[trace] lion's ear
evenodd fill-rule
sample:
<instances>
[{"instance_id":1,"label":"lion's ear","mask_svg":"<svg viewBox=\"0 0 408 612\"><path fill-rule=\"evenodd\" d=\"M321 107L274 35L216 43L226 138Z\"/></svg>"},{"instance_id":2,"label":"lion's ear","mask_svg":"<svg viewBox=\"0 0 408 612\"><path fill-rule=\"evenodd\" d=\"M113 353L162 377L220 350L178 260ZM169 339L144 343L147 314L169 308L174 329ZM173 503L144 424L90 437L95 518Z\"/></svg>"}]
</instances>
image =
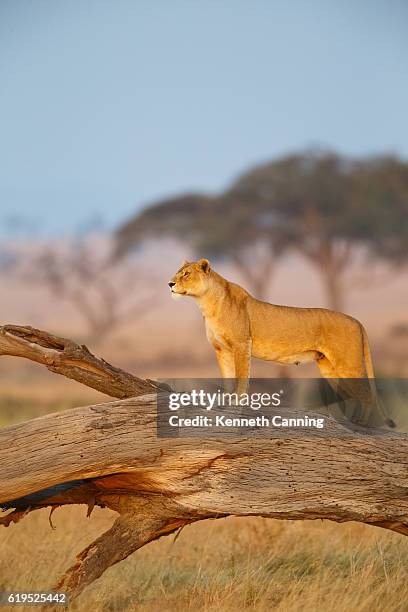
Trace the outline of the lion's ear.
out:
<instances>
[{"instance_id":1,"label":"lion's ear","mask_svg":"<svg viewBox=\"0 0 408 612\"><path fill-rule=\"evenodd\" d=\"M210 262L206 259L200 259L198 262L199 265L204 272L207 273L210 271Z\"/></svg>"}]
</instances>

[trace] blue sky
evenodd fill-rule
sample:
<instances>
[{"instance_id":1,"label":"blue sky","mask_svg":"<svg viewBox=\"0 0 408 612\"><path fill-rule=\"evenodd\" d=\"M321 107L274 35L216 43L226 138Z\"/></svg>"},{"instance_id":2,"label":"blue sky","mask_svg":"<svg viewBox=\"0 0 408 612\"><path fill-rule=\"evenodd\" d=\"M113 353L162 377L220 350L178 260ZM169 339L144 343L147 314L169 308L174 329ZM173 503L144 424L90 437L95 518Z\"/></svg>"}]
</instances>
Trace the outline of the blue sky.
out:
<instances>
[{"instance_id":1,"label":"blue sky","mask_svg":"<svg viewBox=\"0 0 408 612\"><path fill-rule=\"evenodd\" d=\"M112 228L141 206L162 197L185 190L220 190L249 165L297 149L313 145L327 146L352 155L391 151L408 158L408 4L403 0L294 0L290 2L223 0L190 1L146 0L0 0L0 232L14 231L21 220L24 232L63 233L81 229L92 219L101 219Z\"/></svg>"}]
</instances>

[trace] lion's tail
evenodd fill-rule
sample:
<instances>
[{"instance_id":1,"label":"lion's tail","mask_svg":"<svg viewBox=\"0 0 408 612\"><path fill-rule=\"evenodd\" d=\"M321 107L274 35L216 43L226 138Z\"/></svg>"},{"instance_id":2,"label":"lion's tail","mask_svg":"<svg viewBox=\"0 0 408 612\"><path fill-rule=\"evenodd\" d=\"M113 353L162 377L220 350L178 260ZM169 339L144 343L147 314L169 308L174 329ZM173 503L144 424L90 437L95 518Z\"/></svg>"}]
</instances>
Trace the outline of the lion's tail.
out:
<instances>
[{"instance_id":1,"label":"lion's tail","mask_svg":"<svg viewBox=\"0 0 408 612\"><path fill-rule=\"evenodd\" d=\"M378 409L382 416L384 420L386 425L391 428L395 428L396 424L393 419L389 418L385 411L381 401L377 393L375 382L375 378L373 364L371 356L371 352L370 348L367 333L362 325L363 344L363 348L365 365L367 377L373 380L370 380L370 385L378 407Z\"/></svg>"}]
</instances>

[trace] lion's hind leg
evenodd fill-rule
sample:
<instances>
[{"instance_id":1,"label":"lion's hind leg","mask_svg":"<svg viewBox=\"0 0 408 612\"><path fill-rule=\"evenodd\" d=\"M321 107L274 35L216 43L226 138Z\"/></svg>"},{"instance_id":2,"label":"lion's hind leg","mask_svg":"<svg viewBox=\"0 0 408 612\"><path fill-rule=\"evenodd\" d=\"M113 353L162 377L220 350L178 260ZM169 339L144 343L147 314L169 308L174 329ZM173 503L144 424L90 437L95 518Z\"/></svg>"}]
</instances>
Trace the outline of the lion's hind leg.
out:
<instances>
[{"instance_id":1,"label":"lion's hind leg","mask_svg":"<svg viewBox=\"0 0 408 612\"><path fill-rule=\"evenodd\" d=\"M330 386L337 397L337 399L340 395L341 400L336 400L336 404L338 411L338 416L346 415L346 407L343 395L339 386L339 377L335 369L330 361L326 356L322 354L322 357L318 360L316 362L319 368L322 378L324 378ZM325 405L333 405L332 398L329 398L330 392L324 396Z\"/></svg>"},{"instance_id":2,"label":"lion's hind leg","mask_svg":"<svg viewBox=\"0 0 408 612\"><path fill-rule=\"evenodd\" d=\"M342 414L348 418L353 422L364 426L368 425L371 411L376 402L376 398L373 394L370 382L367 378L363 367L351 370L341 366L334 366L330 360L324 355L317 363L322 376L326 379L336 394L341 398L339 407Z\"/></svg>"},{"instance_id":3,"label":"lion's hind leg","mask_svg":"<svg viewBox=\"0 0 408 612\"><path fill-rule=\"evenodd\" d=\"M373 388L373 381L368 378L362 358L353 368L353 363L345 365L336 365L333 370L336 381L336 390L342 396L344 400L351 400L355 403L350 417L353 422L362 426L375 425L379 424L372 422L371 415L377 414L377 403L378 401L376 393Z\"/></svg>"}]
</instances>

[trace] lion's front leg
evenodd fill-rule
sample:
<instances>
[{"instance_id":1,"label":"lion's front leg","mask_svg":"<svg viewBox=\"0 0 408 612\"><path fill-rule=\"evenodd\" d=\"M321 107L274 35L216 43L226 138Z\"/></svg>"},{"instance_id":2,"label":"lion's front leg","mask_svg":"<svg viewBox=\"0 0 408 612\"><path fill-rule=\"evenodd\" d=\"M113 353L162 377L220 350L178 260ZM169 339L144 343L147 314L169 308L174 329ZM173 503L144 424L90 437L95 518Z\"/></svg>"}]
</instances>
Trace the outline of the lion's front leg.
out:
<instances>
[{"instance_id":1,"label":"lion's front leg","mask_svg":"<svg viewBox=\"0 0 408 612\"><path fill-rule=\"evenodd\" d=\"M236 393L240 394L247 393L248 389L250 373L251 352L252 344L250 340L246 342L238 343L233 346L233 351L235 367L235 377L237 381Z\"/></svg>"},{"instance_id":2,"label":"lion's front leg","mask_svg":"<svg viewBox=\"0 0 408 612\"><path fill-rule=\"evenodd\" d=\"M217 346L214 347L221 375L224 380L224 387L225 391L230 392L234 390L235 371L235 367L234 356L231 350L230 350Z\"/></svg>"}]
</instances>

